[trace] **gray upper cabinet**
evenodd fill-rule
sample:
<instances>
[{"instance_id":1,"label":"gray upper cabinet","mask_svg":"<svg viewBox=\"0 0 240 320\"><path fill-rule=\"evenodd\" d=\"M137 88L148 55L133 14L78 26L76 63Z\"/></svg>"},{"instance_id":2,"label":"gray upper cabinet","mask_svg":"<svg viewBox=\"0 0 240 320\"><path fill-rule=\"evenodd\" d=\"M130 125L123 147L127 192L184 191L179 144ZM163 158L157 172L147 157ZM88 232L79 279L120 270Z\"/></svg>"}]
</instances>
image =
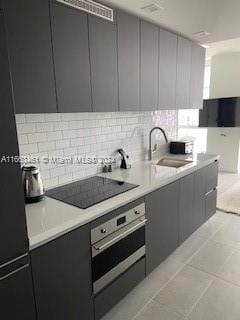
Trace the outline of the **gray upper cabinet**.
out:
<instances>
[{"instance_id":1,"label":"gray upper cabinet","mask_svg":"<svg viewBox=\"0 0 240 320\"><path fill-rule=\"evenodd\" d=\"M111 23L93 16L89 15L89 28L90 50L91 72L92 93L93 107L93 111L99 112L104 111L118 111L118 90L117 55L117 36L116 23Z\"/></svg>"},{"instance_id":2,"label":"gray upper cabinet","mask_svg":"<svg viewBox=\"0 0 240 320\"><path fill-rule=\"evenodd\" d=\"M190 91L190 107L192 108L199 109L203 107L203 93L204 81L205 59L205 55L206 49L197 44L193 43L192 44L192 49L191 70Z\"/></svg>"},{"instance_id":3,"label":"gray upper cabinet","mask_svg":"<svg viewBox=\"0 0 240 320\"><path fill-rule=\"evenodd\" d=\"M157 26L121 10L114 11L114 21L110 22L72 7L67 6L54 0L10 0L1 0L5 11L5 20L6 24L15 108L17 113L76 112L88 112L145 111L171 109L202 108L203 79L205 52L204 48L184 38L162 29Z\"/></svg>"},{"instance_id":4,"label":"gray upper cabinet","mask_svg":"<svg viewBox=\"0 0 240 320\"><path fill-rule=\"evenodd\" d=\"M120 111L136 111L140 109L140 20L136 17L121 11L118 11L117 14L118 38L118 60L119 82L119 97Z\"/></svg>"},{"instance_id":5,"label":"gray upper cabinet","mask_svg":"<svg viewBox=\"0 0 240 320\"><path fill-rule=\"evenodd\" d=\"M187 39L180 37L178 37L177 60L177 69L176 92L176 108L179 109L186 109L190 108L190 87L191 65L191 56L192 42Z\"/></svg>"},{"instance_id":6,"label":"gray upper cabinet","mask_svg":"<svg viewBox=\"0 0 240 320\"><path fill-rule=\"evenodd\" d=\"M12 76L12 80L16 113L29 113L52 112L57 112L56 98L54 76L50 26L49 13L49 5L48 0L38 0L34 1L30 0L4 0L5 20L7 32L10 59Z\"/></svg>"},{"instance_id":7,"label":"gray upper cabinet","mask_svg":"<svg viewBox=\"0 0 240 320\"><path fill-rule=\"evenodd\" d=\"M87 112L92 111L90 75L89 43L88 38L88 28L87 15L81 11L76 9L70 8L52 1L51 4L52 30L53 46L56 83L58 106L59 112Z\"/></svg>"},{"instance_id":8,"label":"gray upper cabinet","mask_svg":"<svg viewBox=\"0 0 240 320\"><path fill-rule=\"evenodd\" d=\"M140 31L141 35L141 44L140 49L141 55L140 60L140 98L141 110L145 111L150 110L158 110L158 70L159 48L158 44L159 38L159 28L156 26L145 21L141 21L141 27Z\"/></svg>"},{"instance_id":9,"label":"gray upper cabinet","mask_svg":"<svg viewBox=\"0 0 240 320\"><path fill-rule=\"evenodd\" d=\"M147 195L145 199L146 205L146 213L148 221L146 227L146 266L147 274L151 272L156 267L171 253L176 249L179 243L179 180Z\"/></svg>"},{"instance_id":10,"label":"gray upper cabinet","mask_svg":"<svg viewBox=\"0 0 240 320\"><path fill-rule=\"evenodd\" d=\"M176 81L177 59L177 36L174 34L165 30L160 29L160 38L159 45L160 43L159 52L159 109L176 109Z\"/></svg>"}]
</instances>

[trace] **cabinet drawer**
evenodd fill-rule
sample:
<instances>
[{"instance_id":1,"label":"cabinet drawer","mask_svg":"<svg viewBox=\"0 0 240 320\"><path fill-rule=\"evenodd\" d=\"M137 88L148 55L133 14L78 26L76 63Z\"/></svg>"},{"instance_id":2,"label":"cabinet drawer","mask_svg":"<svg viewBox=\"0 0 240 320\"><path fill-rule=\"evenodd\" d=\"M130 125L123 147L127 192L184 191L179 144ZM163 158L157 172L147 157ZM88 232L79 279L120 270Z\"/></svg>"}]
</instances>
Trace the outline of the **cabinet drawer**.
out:
<instances>
[{"instance_id":1,"label":"cabinet drawer","mask_svg":"<svg viewBox=\"0 0 240 320\"><path fill-rule=\"evenodd\" d=\"M33 294L32 281L31 269L27 265L20 267L16 270L9 273L6 277L2 277L0 281L0 296L1 300L0 307L0 318L5 320L9 320L13 319L20 320L22 319L27 320L32 320L36 319L34 298Z\"/></svg>"},{"instance_id":2,"label":"cabinet drawer","mask_svg":"<svg viewBox=\"0 0 240 320\"><path fill-rule=\"evenodd\" d=\"M205 212L206 216L205 217L207 221L212 215L214 215L216 213L216 209L217 195L217 189L213 189L211 192L206 195L206 210Z\"/></svg>"},{"instance_id":3,"label":"cabinet drawer","mask_svg":"<svg viewBox=\"0 0 240 320\"><path fill-rule=\"evenodd\" d=\"M217 188L216 187L218 183L218 161L215 161L207 167L207 176L206 193L207 193L215 188Z\"/></svg>"},{"instance_id":4,"label":"cabinet drawer","mask_svg":"<svg viewBox=\"0 0 240 320\"><path fill-rule=\"evenodd\" d=\"M95 319L98 320L116 304L140 282L145 278L145 257L135 264L105 289L97 295L96 295L94 299L95 311Z\"/></svg>"}]
</instances>

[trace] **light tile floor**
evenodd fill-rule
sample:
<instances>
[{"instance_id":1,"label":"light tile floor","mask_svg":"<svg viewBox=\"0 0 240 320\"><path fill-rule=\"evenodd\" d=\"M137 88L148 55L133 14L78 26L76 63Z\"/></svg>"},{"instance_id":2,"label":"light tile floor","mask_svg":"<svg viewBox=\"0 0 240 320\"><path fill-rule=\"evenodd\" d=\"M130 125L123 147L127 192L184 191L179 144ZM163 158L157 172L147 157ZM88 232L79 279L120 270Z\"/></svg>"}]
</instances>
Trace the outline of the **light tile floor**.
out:
<instances>
[{"instance_id":1,"label":"light tile floor","mask_svg":"<svg viewBox=\"0 0 240 320\"><path fill-rule=\"evenodd\" d=\"M218 211L212 218L199 229L188 239L165 261L107 314L101 320L240 320L240 217L233 215L229 215ZM223 178L220 174L220 192L226 190L227 186L236 181L238 177L231 175L229 179L225 173Z\"/></svg>"}]
</instances>

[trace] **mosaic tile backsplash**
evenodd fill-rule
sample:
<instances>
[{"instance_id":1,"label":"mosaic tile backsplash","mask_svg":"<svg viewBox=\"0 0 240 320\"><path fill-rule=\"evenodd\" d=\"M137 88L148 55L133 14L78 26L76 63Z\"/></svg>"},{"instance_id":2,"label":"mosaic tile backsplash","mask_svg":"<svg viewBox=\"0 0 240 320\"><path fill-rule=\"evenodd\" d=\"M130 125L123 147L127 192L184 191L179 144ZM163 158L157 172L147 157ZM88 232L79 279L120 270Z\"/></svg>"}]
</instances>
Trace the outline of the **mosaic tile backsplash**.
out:
<instances>
[{"instance_id":1,"label":"mosaic tile backsplash","mask_svg":"<svg viewBox=\"0 0 240 320\"><path fill-rule=\"evenodd\" d=\"M120 148L124 149L128 155L131 163L147 158L148 142L148 135L151 128L155 126L161 126L166 132L169 140L176 139L177 133L177 111L155 111L153 112L86 113L56 114L17 114L16 119L20 153L21 157L26 157L28 161L32 158L43 158L54 157L71 159L73 157L83 158L90 157L111 157L117 160L113 167L119 166L119 157L116 150ZM99 173L102 169L102 164L84 163L56 163L43 161L38 165L41 171L41 175L46 189L94 174ZM158 144L160 149L165 143L160 133L156 132L154 138L153 142Z\"/></svg>"}]
</instances>

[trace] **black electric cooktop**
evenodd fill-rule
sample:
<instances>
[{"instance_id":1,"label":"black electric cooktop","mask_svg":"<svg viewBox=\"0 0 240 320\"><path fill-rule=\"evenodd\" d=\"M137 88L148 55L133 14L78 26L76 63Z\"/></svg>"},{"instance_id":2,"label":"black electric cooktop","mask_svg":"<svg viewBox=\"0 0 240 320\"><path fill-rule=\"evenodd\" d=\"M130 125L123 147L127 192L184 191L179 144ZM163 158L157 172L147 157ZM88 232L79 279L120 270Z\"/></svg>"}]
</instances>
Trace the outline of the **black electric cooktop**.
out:
<instances>
[{"instance_id":1,"label":"black electric cooktop","mask_svg":"<svg viewBox=\"0 0 240 320\"><path fill-rule=\"evenodd\" d=\"M131 184L124 182L118 181L107 178L95 176L90 178L78 181L62 186L52 189L46 192L47 196L55 199L72 205L80 208L85 209L112 197L138 187L139 186Z\"/></svg>"}]
</instances>

